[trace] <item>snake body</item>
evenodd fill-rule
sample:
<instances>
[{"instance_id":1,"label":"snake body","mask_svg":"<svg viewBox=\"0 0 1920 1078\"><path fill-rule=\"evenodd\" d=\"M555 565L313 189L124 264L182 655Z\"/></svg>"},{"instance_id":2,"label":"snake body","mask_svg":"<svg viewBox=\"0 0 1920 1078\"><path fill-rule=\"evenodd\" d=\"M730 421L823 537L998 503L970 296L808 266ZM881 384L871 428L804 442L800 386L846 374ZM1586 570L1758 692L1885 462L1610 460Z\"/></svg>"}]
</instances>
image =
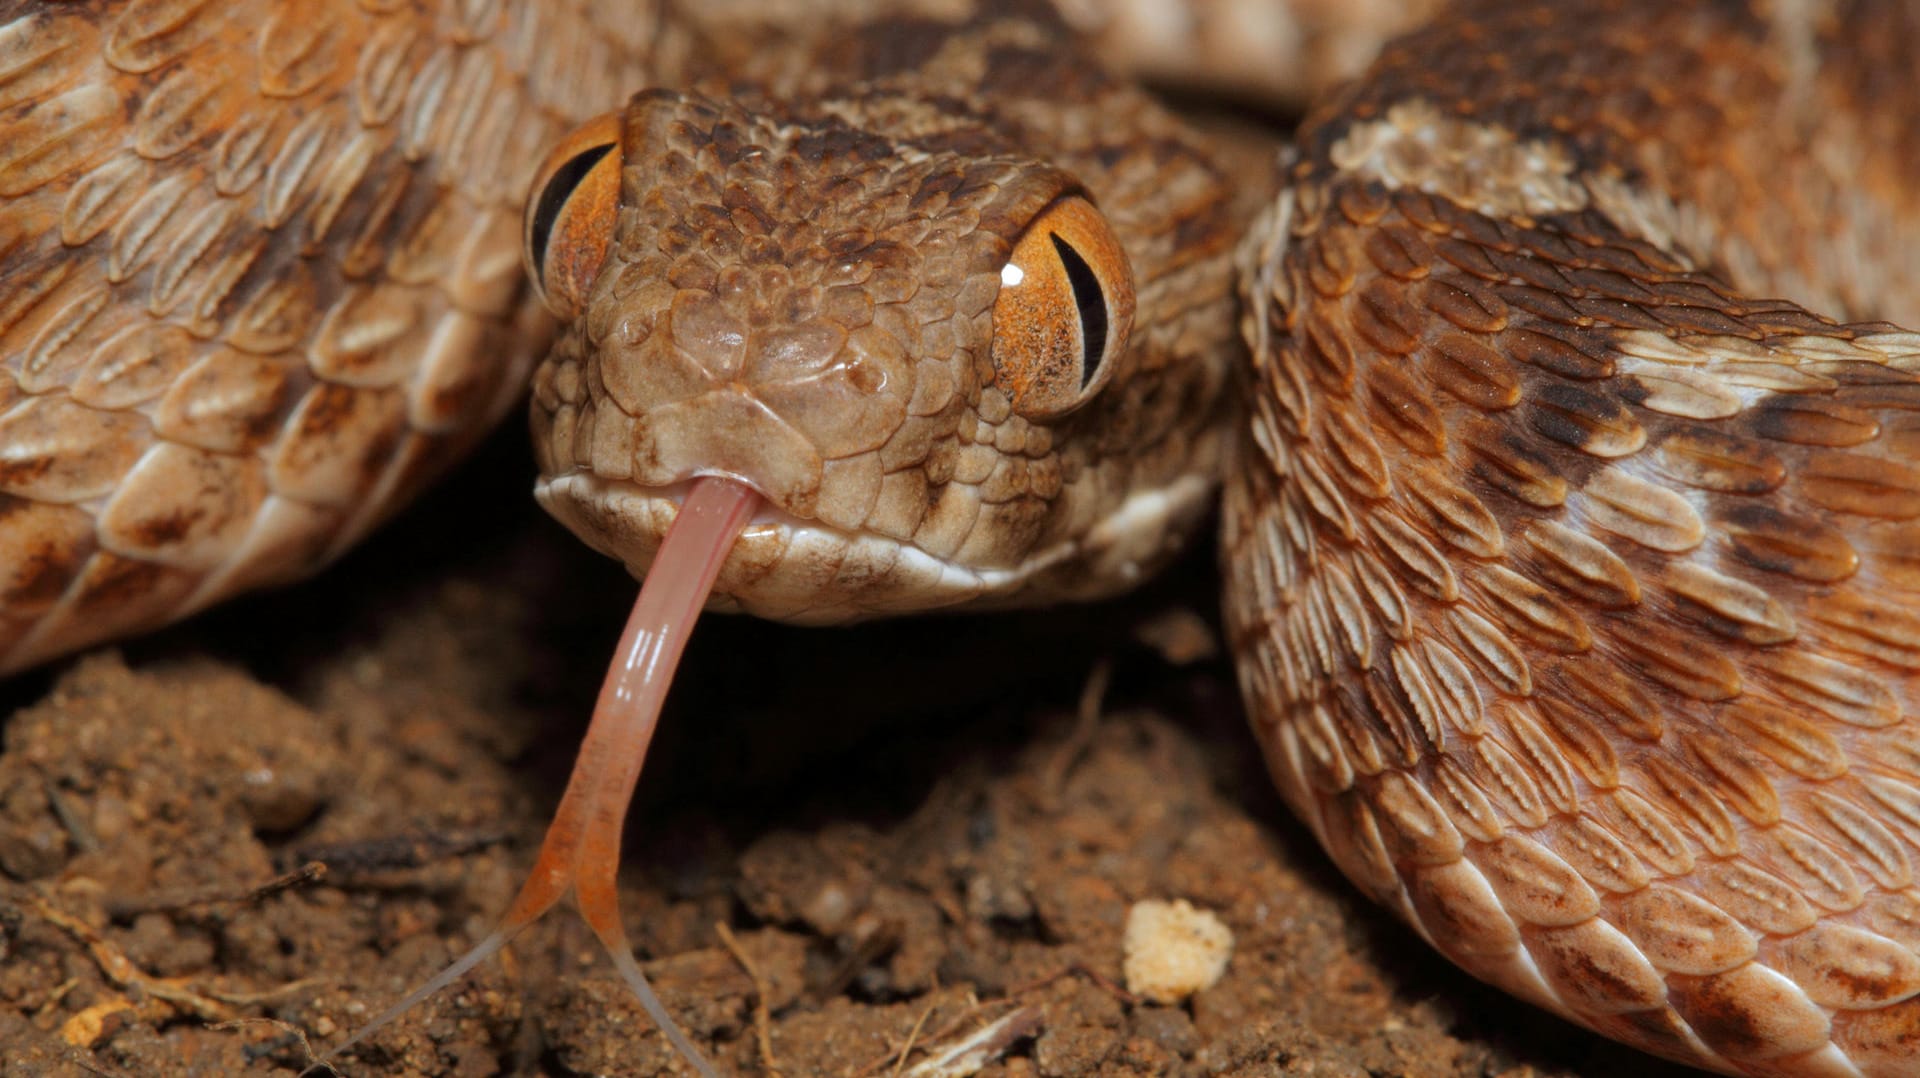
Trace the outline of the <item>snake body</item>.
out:
<instances>
[{"instance_id":1,"label":"snake body","mask_svg":"<svg viewBox=\"0 0 1920 1078\"><path fill-rule=\"evenodd\" d=\"M515 401L551 327L522 300L519 212L534 160L572 122L654 78L657 20L644 6L609 3L488 4L208 3L203 0L0 4L0 354L7 356L0 417L0 671L176 619L236 593L310 573L355 542L486 430Z\"/></svg>"},{"instance_id":2,"label":"snake body","mask_svg":"<svg viewBox=\"0 0 1920 1078\"><path fill-rule=\"evenodd\" d=\"M695 475L743 478L768 502L721 569L716 605L809 622L1111 594L1152 571L1197 527L1223 474L1227 620L1257 735L1283 793L1348 875L1476 976L1644 1050L1730 1074L1912 1075L1920 1048L1920 725L1909 715L1920 656L1920 471L1911 463L1920 337L1866 317L1914 318L1920 271L1907 178L1920 173L1913 65L1920 14L1901 4L1460 3L1310 115L1284 193L1228 169L1206 138L1068 45L1060 16L1016 4L854 4L824 20L767 0L689 14L667 4L243 4L140 0L0 8L0 345L9 355L0 433L0 664L10 668L185 614L235 591L309 571L365 532L510 403L550 322L523 301L519 205L533 179L534 280L567 324L531 382L542 502L592 544L643 571ZM1065 338L1009 306L1029 238L1052 235L1072 290ZM648 85L619 112L536 170L537 146ZM1017 345L1051 357L1078 342L1095 355L1069 378L1008 358Z\"/></svg>"},{"instance_id":3,"label":"snake body","mask_svg":"<svg viewBox=\"0 0 1920 1078\"><path fill-rule=\"evenodd\" d=\"M1533 6L1464 5L1385 52L1367 79L1309 120L1293 182L1247 261L1256 368L1250 457L1228 474L1225 597L1245 691L1278 785L1350 877L1476 975L1615 1037L1686 1063L1741 1074L1914 1074L1920 1063L1920 726L1917 722L1920 473L1911 462L1920 336L1881 322L1828 321L1783 294L1846 319L1920 307L1915 204L1901 178L1920 166L1920 128L1873 115L1871 99L1920 100L1920 77L1877 51L1920 30L1912 5L1843 5L1827 23L1790 8L1577 3Z\"/></svg>"}]
</instances>

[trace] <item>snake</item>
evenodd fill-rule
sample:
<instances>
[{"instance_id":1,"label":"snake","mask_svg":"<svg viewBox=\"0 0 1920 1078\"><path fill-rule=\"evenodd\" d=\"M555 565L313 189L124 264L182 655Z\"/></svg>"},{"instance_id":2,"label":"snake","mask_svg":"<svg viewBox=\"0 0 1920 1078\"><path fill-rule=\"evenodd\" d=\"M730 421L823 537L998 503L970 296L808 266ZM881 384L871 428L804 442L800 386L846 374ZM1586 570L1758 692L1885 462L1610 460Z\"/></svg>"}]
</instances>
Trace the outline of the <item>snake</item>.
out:
<instances>
[{"instance_id":1,"label":"snake","mask_svg":"<svg viewBox=\"0 0 1920 1078\"><path fill-rule=\"evenodd\" d=\"M1359 76L1323 92L1266 172L1163 104L1113 61L1127 42L1167 45L1174 6L953 0L707 3L80 0L0 4L0 665L12 671L318 570L381 522L529 393L541 504L647 583L538 863L498 931L371 1026L457 978L571 890L626 980L696 1070L713 1072L644 984L612 899L621 828L665 675L701 605L806 624L1094 599L1134 587L1217 518L1227 634L1257 744L1285 800L1353 883L1476 978L1642 1051L1723 1074L1897 1077L1920 1067L1920 614L1920 333L1920 251L1911 178L1920 174L1920 8L1894 0L1459 0L1386 46ZM1241 89L1303 79L1289 52L1351 32L1295 33L1277 5L1246 3L1199 36L1240 51L1201 73Z\"/></svg>"}]
</instances>

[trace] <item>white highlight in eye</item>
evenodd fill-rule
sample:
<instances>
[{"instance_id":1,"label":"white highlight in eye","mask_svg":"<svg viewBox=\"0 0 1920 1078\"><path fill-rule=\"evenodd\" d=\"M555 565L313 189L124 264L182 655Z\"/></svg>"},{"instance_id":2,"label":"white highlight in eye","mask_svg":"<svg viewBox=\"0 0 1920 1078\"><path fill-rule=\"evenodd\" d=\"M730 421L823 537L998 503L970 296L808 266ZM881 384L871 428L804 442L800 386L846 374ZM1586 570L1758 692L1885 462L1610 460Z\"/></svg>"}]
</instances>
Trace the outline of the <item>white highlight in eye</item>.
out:
<instances>
[{"instance_id":1,"label":"white highlight in eye","mask_svg":"<svg viewBox=\"0 0 1920 1078\"><path fill-rule=\"evenodd\" d=\"M1012 287L1020 285L1024 279L1025 274L1023 268L1013 263L1009 263L1001 269L1001 275L1003 287Z\"/></svg>"}]
</instances>

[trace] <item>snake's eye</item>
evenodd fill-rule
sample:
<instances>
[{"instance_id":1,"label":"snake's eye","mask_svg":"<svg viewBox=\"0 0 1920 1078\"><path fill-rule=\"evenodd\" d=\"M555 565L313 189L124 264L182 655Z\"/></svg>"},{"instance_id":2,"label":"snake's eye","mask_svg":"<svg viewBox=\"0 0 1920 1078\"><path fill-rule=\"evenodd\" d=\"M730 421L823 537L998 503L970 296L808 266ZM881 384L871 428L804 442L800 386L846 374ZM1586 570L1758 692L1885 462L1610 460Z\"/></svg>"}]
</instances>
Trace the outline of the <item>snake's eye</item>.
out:
<instances>
[{"instance_id":1,"label":"snake's eye","mask_svg":"<svg viewBox=\"0 0 1920 1078\"><path fill-rule=\"evenodd\" d=\"M1068 195L1054 201L1029 225L1002 271L1002 285L994 306L992 355L998 383L1009 395L1014 411L1031 419L1060 417L1092 398L1107 382L1116 358L1124 351L1136 304L1129 262L1103 216L1083 197Z\"/></svg>"},{"instance_id":2,"label":"snake's eye","mask_svg":"<svg viewBox=\"0 0 1920 1078\"><path fill-rule=\"evenodd\" d=\"M607 255L616 222L621 177L620 114L610 112L575 129L550 152L535 175L524 213L523 256L528 275L542 304L564 321L576 317Z\"/></svg>"}]
</instances>

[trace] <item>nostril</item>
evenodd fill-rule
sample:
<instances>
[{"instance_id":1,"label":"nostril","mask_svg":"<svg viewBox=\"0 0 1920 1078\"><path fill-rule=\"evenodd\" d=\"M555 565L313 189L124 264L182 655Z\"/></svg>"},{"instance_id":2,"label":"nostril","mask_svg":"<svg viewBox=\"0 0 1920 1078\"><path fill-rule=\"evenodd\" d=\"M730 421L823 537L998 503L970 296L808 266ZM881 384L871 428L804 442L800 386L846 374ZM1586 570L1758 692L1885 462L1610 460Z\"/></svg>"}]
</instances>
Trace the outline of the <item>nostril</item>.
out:
<instances>
[{"instance_id":1,"label":"nostril","mask_svg":"<svg viewBox=\"0 0 1920 1078\"><path fill-rule=\"evenodd\" d=\"M886 371L875 364L855 360L849 362L846 367L849 384L855 389L864 394L877 394L885 389L888 381Z\"/></svg>"}]
</instances>

